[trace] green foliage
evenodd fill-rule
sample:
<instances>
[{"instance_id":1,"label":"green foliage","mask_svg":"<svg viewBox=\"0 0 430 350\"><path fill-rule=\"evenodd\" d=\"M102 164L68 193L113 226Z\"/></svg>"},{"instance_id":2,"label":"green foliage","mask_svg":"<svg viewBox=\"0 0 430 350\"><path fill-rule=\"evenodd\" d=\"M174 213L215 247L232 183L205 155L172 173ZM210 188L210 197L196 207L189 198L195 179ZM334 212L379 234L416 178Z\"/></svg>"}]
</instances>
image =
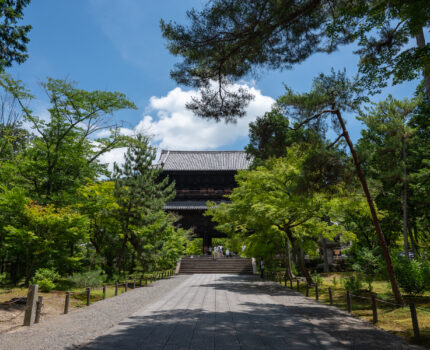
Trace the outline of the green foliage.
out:
<instances>
[{"instance_id":1,"label":"green foliage","mask_svg":"<svg viewBox=\"0 0 430 350\"><path fill-rule=\"evenodd\" d=\"M165 202L174 196L173 184L169 184L167 179L159 179L162 169L151 166L155 156L155 150L149 146L148 137L125 137L120 134L120 126L111 124L112 115L117 111L136 107L121 92L87 91L76 88L76 83L49 78L41 85L48 95L51 104L48 118L42 118L34 114L30 108L33 97L21 84L3 73L0 83L10 101L1 99L2 111L12 113L13 119L0 119L0 255L12 283L23 281L28 284L36 269L56 267L63 277L89 270L103 270L108 276L170 268L176 264L177 258L183 254L188 233L173 225L179 218L162 210ZM116 167L112 181L100 181L101 176L110 177L107 166L99 161L101 155L117 147L129 147L127 162L123 168ZM32 129L30 134L21 132L21 122L26 122ZM19 112L13 109L15 105L21 108ZM45 283L47 289L52 288L49 283ZM96 138L100 134L109 136ZM24 121L19 118L23 113Z\"/></svg>"},{"instance_id":2,"label":"green foliage","mask_svg":"<svg viewBox=\"0 0 430 350\"><path fill-rule=\"evenodd\" d=\"M0 71L3 71L5 67L10 67L13 62L22 63L28 58L26 45L29 41L28 34L32 27L29 25L17 25L18 22L23 19L23 13L24 9L30 2L30 0L10 0L0 2L0 19L1 17L0 26L0 42L2 49L0 55Z\"/></svg>"},{"instance_id":3,"label":"green foliage","mask_svg":"<svg viewBox=\"0 0 430 350\"><path fill-rule=\"evenodd\" d=\"M171 76L177 83L202 88L202 97L193 101L189 106L194 112L201 116L229 121L243 114L243 110L251 98L247 92L234 90L232 83L245 77L256 69L264 67L281 70L290 68L302 62L315 53L336 51L339 46L354 42L358 45L360 84L372 92L377 92L393 78L394 84L415 79L423 72L427 79L427 95L430 99L430 51L425 42L423 28L428 29L430 17L430 6L427 0L412 1L386 0L376 2L342 0L330 3L315 1L291 1L287 4L281 1L235 0L210 0L201 11L192 10L187 12L188 26L161 21L162 34L167 40L167 46L171 53L182 58L182 62L176 64ZM422 43L411 47L411 42L420 41L421 35ZM217 82L211 86L211 81Z\"/></svg>"},{"instance_id":4,"label":"green foliage","mask_svg":"<svg viewBox=\"0 0 430 350\"><path fill-rule=\"evenodd\" d=\"M332 281L334 288L336 288L338 283L337 279L335 278L337 277L333 277Z\"/></svg>"},{"instance_id":5,"label":"green foliage","mask_svg":"<svg viewBox=\"0 0 430 350\"><path fill-rule=\"evenodd\" d=\"M239 172L236 178L238 185L229 197L231 204L223 203L216 205L210 202L207 206L215 208L207 210L207 215L211 215L217 224L218 229L228 234L230 238L239 238L247 247L246 255L264 258L267 268L275 267L278 255L282 257L283 263L288 264L288 252L289 242L297 252L302 242L308 242L312 245L313 240L321 235L328 238L332 238L341 233L346 237L353 237L339 225L330 225L323 217L327 215L333 219L337 218L341 219L337 210L343 206L334 202L342 200L332 194L328 195L320 192L302 192L301 187L303 168L308 152L296 145L288 150L286 157L277 159L269 159L264 164L254 170ZM303 263L299 269L306 274Z\"/></svg>"},{"instance_id":6,"label":"green foliage","mask_svg":"<svg viewBox=\"0 0 430 350\"><path fill-rule=\"evenodd\" d=\"M314 283L318 285L318 286L322 285L324 280L323 279L320 274L315 274L314 276L313 274L313 279Z\"/></svg>"},{"instance_id":7,"label":"green foliage","mask_svg":"<svg viewBox=\"0 0 430 350\"><path fill-rule=\"evenodd\" d=\"M360 251L358 251L353 264L352 267L354 271L361 273L364 279L368 286L368 290L371 291L373 290L372 284L375 278L381 271L381 265L382 265L380 257L376 256L377 255L373 251L363 247Z\"/></svg>"},{"instance_id":8,"label":"green foliage","mask_svg":"<svg viewBox=\"0 0 430 350\"><path fill-rule=\"evenodd\" d=\"M55 288L55 283L50 280L46 279L42 279L35 282L39 285L39 289L43 292L49 292Z\"/></svg>"},{"instance_id":9,"label":"green foliage","mask_svg":"<svg viewBox=\"0 0 430 350\"><path fill-rule=\"evenodd\" d=\"M395 261L394 266L397 278L400 286L406 293L416 295L420 295L425 291L430 289L428 273L429 273L428 261L426 264L421 262L417 260L409 260L408 258L400 257Z\"/></svg>"},{"instance_id":10,"label":"green foliage","mask_svg":"<svg viewBox=\"0 0 430 350\"><path fill-rule=\"evenodd\" d=\"M156 156L156 150L150 146L148 137L139 134L129 144L123 166L114 165L114 189L113 193L117 206L113 213L120 226L121 247L118 253L120 264L125 257L129 246L133 255L139 263L139 269L150 271L158 267L167 268L174 266L178 257L183 254L186 243L184 230L175 228L173 224L178 218L163 211L163 207L167 201L175 197L174 183L169 183L168 177L160 178L162 168L152 166L153 162Z\"/></svg>"},{"instance_id":11,"label":"green foliage","mask_svg":"<svg viewBox=\"0 0 430 350\"><path fill-rule=\"evenodd\" d=\"M60 276L55 270L47 268L41 268L36 271L33 278L32 283L33 284L37 284L39 285L39 289L43 292L49 292L56 287L54 282L60 278Z\"/></svg>"},{"instance_id":12,"label":"green foliage","mask_svg":"<svg viewBox=\"0 0 430 350\"><path fill-rule=\"evenodd\" d=\"M361 276L358 274L357 274L345 279L343 279L342 284L343 282L343 287L351 292L356 294L360 292L363 288L363 284Z\"/></svg>"},{"instance_id":13,"label":"green foliage","mask_svg":"<svg viewBox=\"0 0 430 350\"><path fill-rule=\"evenodd\" d=\"M185 253L185 255L189 256L192 255L201 255L202 253L202 247L203 245L202 238L194 238L186 242L187 243Z\"/></svg>"},{"instance_id":14,"label":"green foliage","mask_svg":"<svg viewBox=\"0 0 430 350\"><path fill-rule=\"evenodd\" d=\"M86 287L94 288L102 286L104 281L104 277L101 270L95 270L93 271L89 271L80 273L76 273L71 277L69 279L70 282L73 283L74 287L81 288L88 288Z\"/></svg>"}]
</instances>

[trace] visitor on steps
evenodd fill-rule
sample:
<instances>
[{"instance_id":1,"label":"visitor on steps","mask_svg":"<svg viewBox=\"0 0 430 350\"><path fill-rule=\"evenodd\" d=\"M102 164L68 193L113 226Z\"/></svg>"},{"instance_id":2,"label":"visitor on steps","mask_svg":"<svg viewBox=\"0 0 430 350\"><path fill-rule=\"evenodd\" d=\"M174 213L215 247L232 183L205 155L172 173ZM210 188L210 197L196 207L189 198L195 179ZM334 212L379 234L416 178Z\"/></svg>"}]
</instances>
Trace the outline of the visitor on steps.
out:
<instances>
[{"instance_id":1,"label":"visitor on steps","mask_svg":"<svg viewBox=\"0 0 430 350\"><path fill-rule=\"evenodd\" d=\"M260 261L260 271L261 277L263 280L264 276L264 261L262 258Z\"/></svg>"}]
</instances>

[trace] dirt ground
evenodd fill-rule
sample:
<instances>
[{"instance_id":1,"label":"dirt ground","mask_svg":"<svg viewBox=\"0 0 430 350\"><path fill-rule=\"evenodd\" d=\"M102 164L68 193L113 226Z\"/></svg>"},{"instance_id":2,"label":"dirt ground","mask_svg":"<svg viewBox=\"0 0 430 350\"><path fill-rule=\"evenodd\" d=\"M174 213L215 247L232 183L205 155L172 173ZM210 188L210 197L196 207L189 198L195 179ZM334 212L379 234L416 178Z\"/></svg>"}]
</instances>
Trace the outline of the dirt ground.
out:
<instances>
[{"instance_id":1,"label":"dirt ground","mask_svg":"<svg viewBox=\"0 0 430 350\"><path fill-rule=\"evenodd\" d=\"M25 305L25 299L17 300L19 298L26 298L27 289L17 289L6 290L0 291L0 333L11 332L15 331L21 328L23 324ZM65 292L53 291L49 293L45 293L39 292L38 295L43 297L43 305L41 315L41 320L64 313ZM76 308L79 301L71 297L69 310Z\"/></svg>"}]
</instances>

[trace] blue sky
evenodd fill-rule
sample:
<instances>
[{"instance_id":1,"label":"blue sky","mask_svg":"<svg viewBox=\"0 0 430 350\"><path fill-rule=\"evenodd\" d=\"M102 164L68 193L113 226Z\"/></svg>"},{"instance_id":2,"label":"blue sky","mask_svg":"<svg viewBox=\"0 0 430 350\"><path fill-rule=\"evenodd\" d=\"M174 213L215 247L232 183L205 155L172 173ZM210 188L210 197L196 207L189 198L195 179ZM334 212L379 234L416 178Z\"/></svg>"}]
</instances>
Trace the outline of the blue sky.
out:
<instances>
[{"instance_id":1,"label":"blue sky","mask_svg":"<svg viewBox=\"0 0 430 350\"><path fill-rule=\"evenodd\" d=\"M34 0L25 10L23 23L28 23L33 26L28 47L29 59L22 65L16 65L8 72L22 80L38 97L34 109L41 113L48 105L46 99L37 84L46 77L65 78L77 81L80 88L90 90L114 90L123 92L138 106L138 110L126 111L117 114L116 119L125 121L125 132L130 132L135 128L143 128L154 136L154 143L163 148L178 149L242 149L247 143L247 124L268 109L275 98L283 93L283 82L298 91L306 91L310 87L313 77L322 72L329 72L331 68L340 69L346 68L349 75L356 73L357 57L352 53L353 47L345 47L331 55L321 54L315 55L302 64L289 71L262 71L252 85L257 98L248 109L248 115L234 127L200 120L184 109L184 104L194 92L184 87L179 87L170 79L169 72L176 60L167 50L159 28L160 18L184 23L186 11L193 7L200 8L207 0L167 0L159 1L137 0L78 0L68 1L48 0L38 1ZM380 98L390 93L397 98L411 97L416 85L416 81L398 86L387 88ZM359 138L360 124L350 115L349 124L350 132L354 139ZM117 153L110 156L114 159L121 156Z\"/></svg>"}]
</instances>

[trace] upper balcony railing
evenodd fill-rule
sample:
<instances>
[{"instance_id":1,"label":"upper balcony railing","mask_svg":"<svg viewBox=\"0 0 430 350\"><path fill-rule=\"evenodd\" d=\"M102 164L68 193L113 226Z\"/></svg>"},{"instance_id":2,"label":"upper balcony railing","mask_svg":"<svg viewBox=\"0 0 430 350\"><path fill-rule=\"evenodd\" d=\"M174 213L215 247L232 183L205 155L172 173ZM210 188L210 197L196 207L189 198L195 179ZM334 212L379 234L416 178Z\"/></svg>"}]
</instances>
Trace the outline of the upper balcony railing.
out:
<instances>
[{"instance_id":1,"label":"upper balcony railing","mask_svg":"<svg viewBox=\"0 0 430 350\"><path fill-rule=\"evenodd\" d=\"M232 190L230 189L220 189L206 188L202 188L199 190L181 189L177 189L176 192L176 198L191 198L195 199L200 198L221 198L225 195L231 194Z\"/></svg>"}]
</instances>

